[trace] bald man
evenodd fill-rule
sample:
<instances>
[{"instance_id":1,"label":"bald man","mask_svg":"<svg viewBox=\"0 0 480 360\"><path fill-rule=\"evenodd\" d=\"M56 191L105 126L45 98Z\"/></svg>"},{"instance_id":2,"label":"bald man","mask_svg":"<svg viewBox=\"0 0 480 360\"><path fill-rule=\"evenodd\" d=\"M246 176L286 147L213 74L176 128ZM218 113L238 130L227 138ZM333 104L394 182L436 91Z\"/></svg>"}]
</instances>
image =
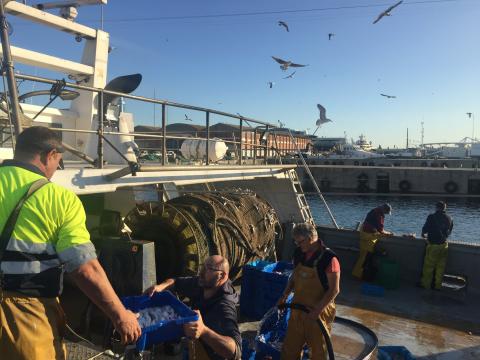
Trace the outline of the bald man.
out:
<instances>
[{"instance_id":1,"label":"bald man","mask_svg":"<svg viewBox=\"0 0 480 360\"><path fill-rule=\"evenodd\" d=\"M228 277L229 271L229 262L220 255L214 255L206 259L200 270L199 276L191 277L182 277L166 280L160 284L150 288L146 291L151 297L154 293L173 288L181 296L188 297L191 302L191 306L199 315L198 321L185 324L184 329L185 335L192 340L189 345L189 359L206 360L241 359L241 338L237 321L236 305L238 301L238 295L235 291Z\"/></svg>"}]
</instances>

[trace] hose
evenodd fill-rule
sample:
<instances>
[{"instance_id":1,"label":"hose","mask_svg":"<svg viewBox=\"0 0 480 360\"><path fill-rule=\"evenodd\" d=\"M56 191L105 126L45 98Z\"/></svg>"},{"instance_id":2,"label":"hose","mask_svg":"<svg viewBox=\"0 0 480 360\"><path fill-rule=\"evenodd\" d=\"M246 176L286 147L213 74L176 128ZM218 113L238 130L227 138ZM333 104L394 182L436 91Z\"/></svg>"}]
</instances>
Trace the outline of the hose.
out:
<instances>
[{"instance_id":1,"label":"hose","mask_svg":"<svg viewBox=\"0 0 480 360\"><path fill-rule=\"evenodd\" d=\"M332 342L331 344L331 339L323 323L320 319L317 319L317 323L319 326L323 336L324 337L327 349L328 355L329 360L333 360L335 359L335 355L333 349ZM278 305L278 308L281 309L287 308L299 310L304 312L308 314L310 311L306 306L298 303L286 303Z\"/></svg>"}]
</instances>

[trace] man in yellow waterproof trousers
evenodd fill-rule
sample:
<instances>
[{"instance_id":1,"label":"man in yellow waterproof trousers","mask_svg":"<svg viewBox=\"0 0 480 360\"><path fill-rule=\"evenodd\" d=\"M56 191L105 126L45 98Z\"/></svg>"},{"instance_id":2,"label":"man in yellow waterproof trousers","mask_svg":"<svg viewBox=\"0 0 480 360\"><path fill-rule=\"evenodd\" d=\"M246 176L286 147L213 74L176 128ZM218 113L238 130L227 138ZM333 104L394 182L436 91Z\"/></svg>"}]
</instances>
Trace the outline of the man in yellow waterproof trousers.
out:
<instances>
[{"instance_id":1,"label":"man in yellow waterproof trousers","mask_svg":"<svg viewBox=\"0 0 480 360\"><path fill-rule=\"evenodd\" d=\"M97 259L96 253L85 224L86 214L80 199L71 191L49 181L56 171L64 151L61 141L54 131L46 127L35 126L25 129L17 138L14 159L3 161L0 168L0 359L17 360L66 360L65 346L62 341L65 328L65 319L58 298L62 290L64 272L68 273L81 290L107 315L121 336L124 343L132 342L140 337L141 331L135 314L125 309L113 289L103 269Z\"/></svg>"},{"instance_id":2,"label":"man in yellow waterproof trousers","mask_svg":"<svg viewBox=\"0 0 480 360\"><path fill-rule=\"evenodd\" d=\"M334 252L324 246L323 242L319 239L315 227L308 223L296 225L292 232L293 238L298 247L294 254L294 270L282 297L278 304L283 304L292 290L294 294L292 302L306 306L311 311L307 314L299 310L292 309L281 355L281 360L292 360L299 359L304 345L307 344L311 351L310 360L326 360L328 355L325 341L317 320L321 321L329 334L335 317L335 305L334 300L339 292L340 272L340 265L337 257Z\"/></svg>"},{"instance_id":3,"label":"man in yellow waterproof trousers","mask_svg":"<svg viewBox=\"0 0 480 360\"><path fill-rule=\"evenodd\" d=\"M376 244L381 237L392 236L392 232L385 231L384 224L385 214L391 214L392 207L387 203L373 209L367 214L360 231L360 241L359 245L360 249L359 256L351 274L360 279L373 280L374 274L372 274L367 270L372 268L372 259Z\"/></svg>"},{"instance_id":4,"label":"man in yellow waterproof trousers","mask_svg":"<svg viewBox=\"0 0 480 360\"><path fill-rule=\"evenodd\" d=\"M427 239L427 245L421 281L421 286L426 289L431 289L433 277L435 276L435 280L433 286L437 290L441 288L443 276L445 270L448 252L448 246L447 237L451 234L453 227L453 222L450 216L446 214L446 205L443 201L436 204L436 209L435 213L429 215L422 229L422 237Z\"/></svg>"}]
</instances>

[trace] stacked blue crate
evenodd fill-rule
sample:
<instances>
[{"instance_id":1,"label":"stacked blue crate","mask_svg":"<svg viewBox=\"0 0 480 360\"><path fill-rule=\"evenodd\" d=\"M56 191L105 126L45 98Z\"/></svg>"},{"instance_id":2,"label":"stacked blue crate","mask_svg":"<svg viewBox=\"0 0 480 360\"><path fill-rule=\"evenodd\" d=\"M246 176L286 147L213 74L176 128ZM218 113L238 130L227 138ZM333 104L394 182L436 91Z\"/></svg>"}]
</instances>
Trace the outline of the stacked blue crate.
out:
<instances>
[{"instance_id":1,"label":"stacked blue crate","mask_svg":"<svg viewBox=\"0 0 480 360\"><path fill-rule=\"evenodd\" d=\"M260 294L263 284L262 271L265 266L272 264L273 263L266 261L258 260L245 265L243 268L240 298L240 310L242 315L254 319L258 319L262 316L259 317L256 311L256 301L261 296Z\"/></svg>"},{"instance_id":2,"label":"stacked blue crate","mask_svg":"<svg viewBox=\"0 0 480 360\"><path fill-rule=\"evenodd\" d=\"M259 315L262 316L271 308L276 305L276 304L282 295L287 285L290 276L293 270L293 264L288 262L278 262L265 266L262 272L263 278L262 297L259 301L260 305L258 311Z\"/></svg>"},{"instance_id":3,"label":"stacked blue crate","mask_svg":"<svg viewBox=\"0 0 480 360\"><path fill-rule=\"evenodd\" d=\"M270 263L263 261L257 261L252 263L245 265L243 269L242 285L240 301L240 308L242 315L254 319L260 319L271 308L275 305L282 294L288 282L289 276L293 268L293 264L285 262Z\"/></svg>"}]
</instances>

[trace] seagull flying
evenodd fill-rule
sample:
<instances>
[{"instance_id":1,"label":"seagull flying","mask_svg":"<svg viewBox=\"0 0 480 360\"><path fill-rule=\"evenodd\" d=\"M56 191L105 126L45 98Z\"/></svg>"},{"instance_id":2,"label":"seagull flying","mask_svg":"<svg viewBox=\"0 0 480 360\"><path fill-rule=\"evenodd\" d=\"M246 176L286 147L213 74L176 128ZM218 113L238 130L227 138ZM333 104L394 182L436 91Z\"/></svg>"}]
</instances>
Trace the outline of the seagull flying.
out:
<instances>
[{"instance_id":1,"label":"seagull flying","mask_svg":"<svg viewBox=\"0 0 480 360\"><path fill-rule=\"evenodd\" d=\"M472 112L468 112L466 113L470 119L472 116Z\"/></svg>"},{"instance_id":2,"label":"seagull flying","mask_svg":"<svg viewBox=\"0 0 480 360\"><path fill-rule=\"evenodd\" d=\"M403 1L404 0L402 0L391 6L387 9L381 13L380 13L376 19L373 23L374 24L375 24L379 21L385 16L391 16L390 12L395 8L400 5Z\"/></svg>"},{"instance_id":3,"label":"seagull flying","mask_svg":"<svg viewBox=\"0 0 480 360\"><path fill-rule=\"evenodd\" d=\"M303 65L294 63L291 61L286 61L276 57L272 56L272 57L276 62L280 64L280 68L284 71L285 71L290 67L304 67L309 65Z\"/></svg>"},{"instance_id":4,"label":"seagull flying","mask_svg":"<svg viewBox=\"0 0 480 360\"><path fill-rule=\"evenodd\" d=\"M326 110L322 105L318 104L317 103L317 107L320 113L319 115L319 119L316 121L316 125L319 126L320 126L325 123L332 122L332 120L327 118L326 117Z\"/></svg>"},{"instance_id":5,"label":"seagull flying","mask_svg":"<svg viewBox=\"0 0 480 360\"><path fill-rule=\"evenodd\" d=\"M293 78L294 74L295 76L296 71L293 71L292 73L283 78L284 79Z\"/></svg>"},{"instance_id":6,"label":"seagull flying","mask_svg":"<svg viewBox=\"0 0 480 360\"><path fill-rule=\"evenodd\" d=\"M283 21L278 21L278 25L281 26L282 26L287 30L285 31L289 32L289 28L287 23Z\"/></svg>"},{"instance_id":7,"label":"seagull flying","mask_svg":"<svg viewBox=\"0 0 480 360\"><path fill-rule=\"evenodd\" d=\"M273 87L275 83L273 82L269 82L267 83L270 89L273 88Z\"/></svg>"},{"instance_id":8,"label":"seagull flying","mask_svg":"<svg viewBox=\"0 0 480 360\"><path fill-rule=\"evenodd\" d=\"M321 126L321 125L333 121L330 119L326 118L326 110L322 105L318 104L317 103L317 107L320 113L319 115L319 119L316 122L317 129L313 132L313 134L314 136Z\"/></svg>"},{"instance_id":9,"label":"seagull flying","mask_svg":"<svg viewBox=\"0 0 480 360\"><path fill-rule=\"evenodd\" d=\"M381 93L380 95L387 98L392 99L390 98L395 98L397 97L393 95L389 95Z\"/></svg>"},{"instance_id":10,"label":"seagull flying","mask_svg":"<svg viewBox=\"0 0 480 360\"><path fill-rule=\"evenodd\" d=\"M188 114L185 114L185 121L191 121L193 120L186 115Z\"/></svg>"},{"instance_id":11,"label":"seagull flying","mask_svg":"<svg viewBox=\"0 0 480 360\"><path fill-rule=\"evenodd\" d=\"M329 33L328 36L328 40L331 40L332 37L336 35L333 33Z\"/></svg>"}]
</instances>

